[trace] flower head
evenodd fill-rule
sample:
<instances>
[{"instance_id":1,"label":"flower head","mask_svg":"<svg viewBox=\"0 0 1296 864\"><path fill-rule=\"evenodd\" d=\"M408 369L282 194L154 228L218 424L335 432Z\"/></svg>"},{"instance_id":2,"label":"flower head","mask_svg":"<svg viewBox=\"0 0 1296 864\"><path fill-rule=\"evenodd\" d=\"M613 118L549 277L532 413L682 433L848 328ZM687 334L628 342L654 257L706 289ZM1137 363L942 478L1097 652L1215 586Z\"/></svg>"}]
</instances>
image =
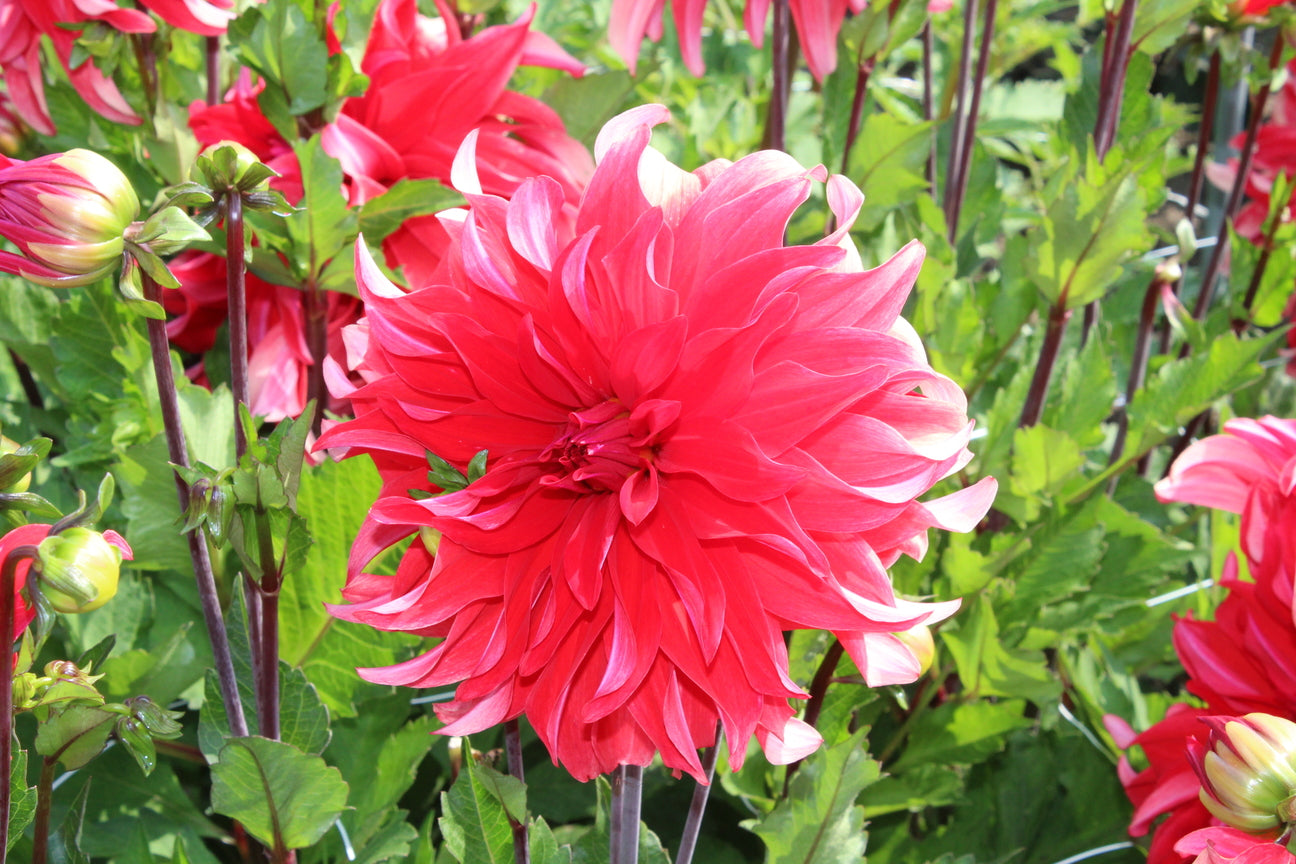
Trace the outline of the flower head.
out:
<instances>
[{"instance_id":1,"label":"flower head","mask_svg":"<svg viewBox=\"0 0 1296 864\"><path fill-rule=\"evenodd\" d=\"M1201 781L1200 800L1215 817L1227 824L1251 833L1270 832L1288 824L1291 819L1291 800L1296 794L1296 723L1270 714L1254 713L1239 718L1214 716L1201 718L1211 730L1208 742L1195 741L1189 750L1193 766Z\"/></svg>"},{"instance_id":2,"label":"flower head","mask_svg":"<svg viewBox=\"0 0 1296 864\"><path fill-rule=\"evenodd\" d=\"M834 631L871 684L914 680L920 662L894 634L951 615L957 602L926 604L896 598L885 569L902 554L922 556L930 526L968 531L988 509L996 485L989 479L933 502L914 499L971 459L965 398L957 386L932 370L911 327L898 315L924 256L916 242L873 271L865 271L846 234L863 197L844 177L827 181L839 231L811 246L784 246L784 229L824 173L774 151L684 172L648 146L651 128L669 116L661 106L644 106L612 120L597 139L599 162L570 231L563 228L563 187L547 177L527 180L508 201L482 192L469 136L452 176L470 206L439 216L453 243L429 284L408 294L392 286L357 243L357 275L368 318L350 342L365 384L350 395L358 418L326 432L320 444L372 455L385 483L353 548L343 618L444 639L431 651L391 668L361 670L371 681L424 687L460 682L453 702L438 707L448 735L468 733L525 713L555 759L580 779L653 759L703 779L697 748L713 744L719 720L735 765L753 734L776 763L799 759L820 743L787 701L805 695L788 676L783 630L818 627ZM429 452L462 470L485 449L485 474L445 495L428 480ZM415 535L394 577L361 572L383 548Z\"/></svg>"},{"instance_id":3,"label":"flower head","mask_svg":"<svg viewBox=\"0 0 1296 864\"><path fill-rule=\"evenodd\" d=\"M36 617L35 605L27 602L22 593L26 587L27 580L33 558L29 558L20 562L17 567L14 588L15 619L12 639L15 643ZM45 539L51 526L42 524L31 524L12 529L0 538L0 567L11 552L23 546L35 546Z\"/></svg>"},{"instance_id":4,"label":"flower head","mask_svg":"<svg viewBox=\"0 0 1296 864\"><path fill-rule=\"evenodd\" d=\"M303 307L308 294L288 286L273 285L248 272L246 279L246 298L248 313L249 363L249 411L271 423L303 413L308 397L308 378L313 359L308 342ZM227 316L226 259L208 252L186 251L171 261L168 267L181 284L181 289L164 293L163 306L176 317L168 322L167 333L172 342L184 350L198 355L213 349L219 328ZM339 360L345 355L341 330L359 318L361 303L356 297L331 291L325 293L327 354ZM329 408L340 410L343 403L335 401ZM201 374L201 367L190 373Z\"/></svg>"},{"instance_id":5,"label":"flower head","mask_svg":"<svg viewBox=\"0 0 1296 864\"><path fill-rule=\"evenodd\" d=\"M1195 739L1206 740L1209 730L1199 719L1210 712L1183 704L1171 705L1164 719L1137 735L1124 720L1113 715L1104 716L1104 723L1119 748L1126 751L1136 747L1142 752L1147 767L1140 771L1135 770L1127 753L1121 756L1118 766L1118 776L1135 809L1129 829L1130 836L1138 837L1154 831L1148 854L1148 864L1179 864L1187 853L1180 853L1175 846L1185 835L1211 824L1211 815L1199 798L1200 783L1188 759L1187 749ZM1158 817L1167 813L1169 817L1154 826Z\"/></svg>"},{"instance_id":6,"label":"flower head","mask_svg":"<svg viewBox=\"0 0 1296 864\"><path fill-rule=\"evenodd\" d=\"M115 271L120 266L125 231L139 213L139 202L129 180L110 162L92 151L77 149L24 162L0 157L0 235L17 245L22 254L0 251L0 270L21 275L31 281L51 287L75 287L89 284Z\"/></svg>"},{"instance_id":7,"label":"flower head","mask_svg":"<svg viewBox=\"0 0 1296 864\"><path fill-rule=\"evenodd\" d=\"M73 64L73 47L83 27L100 22L125 33L152 33L157 27L147 14L138 10L119 7L114 0L9 0L0 7L0 71L17 112L34 130L52 136L56 131L45 99L42 63L42 37L49 39L73 86L90 107L102 116L115 122L137 124L141 122L114 83L99 70L92 58Z\"/></svg>"},{"instance_id":8,"label":"flower head","mask_svg":"<svg viewBox=\"0 0 1296 864\"><path fill-rule=\"evenodd\" d=\"M1268 416L1258 419L1241 418L1226 422L1223 433L1193 443L1172 465L1168 476L1155 485L1158 500L1192 503L1241 514L1241 546L1256 582L1268 582L1284 609L1292 607L1292 587L1296 569L1296 449L1296 421Z\"/></svg>"},{"instance_id":9,"label":"flower head","mask_svg":"<svg viewBox=\"0 0 1296 864\"><path fill-rule=\"evenodd\" d=\"M1175 846L1176 851L1182 856L1194 856L1195 864L1296 864L1296 857L1282 845L1271 838L1261 837L1229 826L1212 826L1199 829L1183 837Z\"/></svg>"}]
</instances>

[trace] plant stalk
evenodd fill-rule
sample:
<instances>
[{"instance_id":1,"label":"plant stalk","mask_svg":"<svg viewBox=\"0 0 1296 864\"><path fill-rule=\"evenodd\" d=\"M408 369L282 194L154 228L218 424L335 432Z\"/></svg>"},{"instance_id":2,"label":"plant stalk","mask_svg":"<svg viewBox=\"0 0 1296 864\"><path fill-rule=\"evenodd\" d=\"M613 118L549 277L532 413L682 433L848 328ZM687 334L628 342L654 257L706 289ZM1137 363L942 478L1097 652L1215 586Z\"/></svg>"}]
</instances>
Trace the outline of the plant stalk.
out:
<instances>
[{"instance_id":1,"label":"plant stalk","mask_svg":"<svg viewBox=\"0 0 1296 864\"><path fill-rule=\"evenodd\" d=\"M311 427L312 434L318 436L321 431L326 401L326 391L324 375L324 364L327 354L328 298L325 292L317 287L312 279L304 293L303 300L305 315L307 342L311 357L307 383L307 402L314 405Z\"/></svg>"},{"instance_id":2,"label":"plant stalk","mask_svg":"<svg viewBox=\"0 0 1296 864\"><path fill-rule=\"evenodd\" d=\"M610 864L638 864L639 831L642 790L642 765L620 765L612 776L612 790L610 832Z\"/></svg>"},{"instance_id":3,"label":"plant stalk","mask_svg":"<svg viewBox=\"0 0 1296 864\"><path fill-rule=\"evenodd\" d=\"M1115 465L1123 454L1128 432L1128 407L1144 384L1158 300L1163 287L1174 284L1177 280L1164 278L1159 270L1153 276L1146 290L1142 305L1126 391L1125 406L1120 410L1117 420L1117 432L1109 459L1108 466Z\"/></svg>"},{"instance_id":4,"label":"plant stalk","mask_svg":"<svg viewBox=\"0 0 1296 864\"><path fill-rule=\"evenodd\" d=\"M845 143L843 150L841 172L848 175L850 156L862 126L863 107L867 97L868 83L875 65L876 55L859 61L857 67L857 75Z\"/></svg>"},{"instance_id":5,"label":"plant stalk","mask_svg":"<svg viewBox=\"0 0 1296 864\"><path fill-rule=\"evenodd\" d=\"M31 864L46 864L48 853L50 818L54 777L57 763L56 758L44 757L37 789L37 803L33 823L33 847Z\"/></svg>"},{"instance_id":6,"label":"plant stalk","mask_svg":"<svg viewBox=\"0 0 1296 864\"><path fill-rule=\"evenodd\" d=\"M790 88L790 12L787 0L773 0L772 62L772 88L768 107L765 145L771 149L786 150L786 133L787 111Z\"/></svg>"},{"instance_id":7,"label":"plant stalk","mask_svg":"<svg viewBox=\"0 0 1296 864\"><path fill-rule=\"evenodd\" d=\"M691 864L696 847L711 787L714 781L715 770L721 739L721 732L718 724L716 735L716 745L701 750L701 761L703 770L708 780L706 784L700 783L696 785L690 804L687 818L675 860L675 864Z\"/></svg>"},{"instance_id":8,"label":"plant stalk","mask_svg":"<svg viewBox=\"0 0 1296 864\"><path fill-rule=\"evenodd\" d=\"M804 722L815 727L822 708L828 686L831 682L844 651L842 643L835 638L821 661L811 682L805 712ZM782 797L787 798L791 780L803 760L799 760L788 765L785 774Z\"/></svg>"},{"instance_id":9,"label":"plant stalk","mask_svg":"<svg viewBox=\"0 0 1296 864\"><path fill-rule=\"evenodd\" d=\"M225 194L226 219L226 266L230 344L231 386L235 407L235 432L236 456L239 460L246 453L248 444L243 426L239 418L238 405L249 405L248 339L246 295L246 268L244 258L244 222L241 196L237 190L230 189Z\"/></svg>"},{"instance_id":10,"label":"plant stalk","mask_svg":"<svg viewBox=\"0 0 1296 864\"><path fill-rule=\"evenodd\" d=\"M237 737L247 737L248 729L239 696L232 659L204 530L199 528L186 534L207 630L213 651L215 666L232 734ZM178 402L164 320L148 319L147 329L168 446L169 459L176 466L187 468L190 464L179 412ZM161 298L161 288L147 273L142 273L144 298L157 304ZM181 512L188 512L189 487L177 472L174 476Z\"/></svg>"},{"instance_id":11,"label":"plant stalk","mask_svg":"<svg viewBox=\"0 0 1296 864\"><path fill-rule=\"evenodd\" d=\"M260 734L273 740L280 739L280 691L278 646L278 605L282 576L280 564L275 555L268 513L258 511L256 515L258 552L261 574L257 592L260 599L261 620L255 667L257 705Z\"/></svg>"},{"instance_id":12,"label":"plant stalk","mask_svg":"<svg viewBox=\"0 0 1296 864\"><path fill-rule=\"evenodd\" d=\"M517 778L520 782L525 783L525 772L522 751L519 721L515 718L504 723L504 738L508 772L510 776ZM515 864L530 864L528 829L526 824L513 822L512 827L514 856Z\"/></svg>"},{"instance_id":13,"label":"plant stalk","mask_svg":"<svg viewBox=\"0 0 1296 864\"><path fill-rule=\"evenodd\" d=\"M1193 225L1204 184L1204 172L1206 160L1214 130L1214 123L1219 96L1221 75L1221 61L1218 50L1212 54L1207 75L1201 119L1199 123L1197 146L1187 199L1185 218ZM1165 320L1158 326L1159 353L1165 353L1169 347L1171 329L1169 321ZM1172 293L1177 297L1183 283L1182 277L1171 286ZM1190 262L1184 261L1185 266Z\"/></svg>"},{"instance_id":14,"label":"plant stalk","mask_svg":"<svg viewBox=\"0 0 1296 864\"><path fill-rule=\"evenodd\" d=\"M1229 246L1229 228L1239 208L1254 155L1259 128L1271 91L1271 76L1256 94L1234 182L1226 203L1216 243L1203 276L1201 286L1193 312L1194 319L1201 322L1208 311L1225 254ZM1269 72L1279 68L1286 43L1281 33L1274 33L1275 41L1269 60ZM1185 343L1179 356L1186 356L1190 347Z\"/></svg>"},{"instance_id":15,"label":"plant stalk","mask_svg":"<svg viewBox=\"0 0 1296 864\"><path fill-rule=\"evenodd\" d=\"M221 103L220 80L220 36L208 36L205 41L206 100L208 105L215 105Z\"/></svg>"},{"instance_id":16,"label":"plant stalk","mask_svg":"<svg viewBox=\"0 0 1296 864\"><path fill-rule=\"evenodd\" d=\"M949 241L953 244L956 240L958 224L967 188L970 165L984 83L988 69L988 64L995 28L998 0L987 0L975 75L972 81L972 91L967 115L962 123L963 137L959 152L958 172L953 182L955 183L947 228ZM947 177L947 184L951 182Z\"/></svg>"},{"instance_id":17,"label":"plant stalk","mask_svg":"<svg viewBox=\"0 0 1296 864\"><path fill-rule=\"evenodd\" d=\"M1071 310L1066 308L1065 297L1061 297L1050 310L1047 322L1045 338L1041 352L1023 408L1019 423L1019 428L1027 428L1037 424L1042 414L1052 373L1058 357L1066 326L1071 316Z\"/></svg>"},{"instance_id":18,"label":"plant stalk","mask_svg":"<svg viewBox=\"0 0 1296 864\"><path fill-rule=\"evenodd\" d=\"M957 226L952 218L953 200L957 186L957 173L965 140L964 128L966 121L967 90L972 73L972 55L974 32L978 7L977 0L966 0L964 9L963 36L956 85L956 105L950 137L945 183L944 207L947 224L947 236L952 245L955 241Z\"/></svg>"},{"instance_id":19,"label":"plant stalk","mask_svg":"<svg viewBox=\"0 0 1296 864\"><path fill-rule=\"evenodd\" d=\"M8 661L0 661L0 864L6 864L9 835L9 816L12 804L11 783L13 748L13 636L16 614L14 598L18 567L23 561L36 560L38 547L25 545L11 550L0 564L0 632L8 637L5 641L10 647Z\"/></svg>"},{"instance_id":20,"label":"plant stalk","mask_svg":"<svg viewBox=\"0 0 1296 864\"><path fill-rule=\"evenodd\" d=\"M1100 161L1104 158L1114 141L1123 102L1124 87L1131 55L1131 41L1137 0L1125 0L1121 7L1114 32L1109 28L1108 39L1111 43L1110 48L1104 46L1104 65L1100 91L1100 99L1094 136L1096 151Z\"/></svg>"},{"instance_id":21,"label":"plant stalk","mask_svg":"<svg viewBox=\"0 0 1296 864\"><path fill-rule=\"evenodd\" d=\"M1253 271L1244 299L1243 308L1249 316L1273 250L1275 238L1278 228L1283 224L1285 214L1292 200L1292 186L1287 189L1287 197L1278 208L1276 213L1272 218L1268 219L1262 244L1260 257Z\"/></svg>"},{"instance_id":22,"label":"plant stalk","mask_svg":"<svg viewBox=\"0 0 1296 864\"><path fill-rule=\"evenodd\" d=\"M937 185L938 165L938 135L934 123L935 116L933 74L934 38L929 17L922 30L922 70L923 92L922 104L924 120L933 124L931 132L931 142L926 165L927 178L933 200L940 202Z\"/></svg>"}]
</instances>

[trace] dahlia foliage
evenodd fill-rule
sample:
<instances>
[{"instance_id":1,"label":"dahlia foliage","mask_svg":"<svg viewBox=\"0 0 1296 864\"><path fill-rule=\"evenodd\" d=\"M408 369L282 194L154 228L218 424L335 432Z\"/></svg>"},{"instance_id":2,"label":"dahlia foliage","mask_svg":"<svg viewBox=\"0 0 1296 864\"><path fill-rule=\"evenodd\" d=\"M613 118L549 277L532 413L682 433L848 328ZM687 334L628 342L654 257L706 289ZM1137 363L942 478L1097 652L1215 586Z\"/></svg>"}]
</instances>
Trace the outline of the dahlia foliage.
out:
<instances>
[{"instance_id":1,"label":"dahlia foliage","mask_svg":"<svg viewBox=\"0 0 1296 864\"><path fill-rule=\"evenodd\" d=\"M735 767L754 733L775 764L801 759L820 742L787 701L806 695L789 677L782 630L819 627L836 632L870 685L915 680L918 660L892 633L952 615L958 602L926 604L895 598L885 569L903 553L921 558L930 526L967 532L986 513L996 489L992 478L926 504L914 498L967 463L971 424L960 388L932 370L910 326L898 315L924 257L916 242L867 272L847 235L862 196L845 177L827 179L838 230L813 246L784 246L782 233L823 173L773 151L684 172L647 145L652 126L670 119L661 106L644 106L610 121L595 144L599 161L570 231L562 230L563 187L546 176L526 181L508 201L481 191L473 137L460 153L454 180L470 206L439 216L454 245L428 284L407 295L392 285L358 244L358 276L367 317L355 340L356 370L367 383L349 394L357 419L329 431L319 444L373 457L385 482L354 548L340 618L445 638L437 647L403 664L364 672L371 681L425 687L460 682L453 702L438 707L445 734L470 734L524 713L556 759L580 780L654 759L705 780L696 749L713 745L719 721ZM428 452L460 467L485 450L486 474L464 489L437 495L426 479ZM392 543L417 532L395 576L368 575L361 569Z\"/></svg>"}]
</instances>

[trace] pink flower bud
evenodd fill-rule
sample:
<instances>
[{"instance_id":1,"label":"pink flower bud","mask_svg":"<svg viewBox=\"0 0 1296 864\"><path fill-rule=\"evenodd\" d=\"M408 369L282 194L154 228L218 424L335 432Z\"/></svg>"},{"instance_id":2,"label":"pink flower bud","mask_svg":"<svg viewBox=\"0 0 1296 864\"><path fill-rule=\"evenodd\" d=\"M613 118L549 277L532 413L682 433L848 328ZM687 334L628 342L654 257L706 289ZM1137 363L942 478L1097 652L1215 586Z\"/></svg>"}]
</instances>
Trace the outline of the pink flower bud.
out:
<instances>
[{"instance_id":1,"label":"pink flower bud","mask_svg":"<svg viewBox=\"0 0 1296 864\"><path fill-rule=\"evenodd\" d=\"M18 247L22 254L0 251L0 269L48 287L80 287L113 273L121 263L124 232L139 214L139 201L129 181L112 163L97 154L80 148L42 157L27 162L5 159L0 163L0 235Z\"/></svg>"},{"instance_id":2,"label":"pink flower bud","mask_svg":"<svg viewBox=\"0 0 1296 864\"><path fill-rule=\"evenodd\" d=\"M1200 800L1214 816L1227 824L1249 832L1269 832L1292 821L1291 800L1296 793L1296 723L1266 714L1252 713L1240 718L1208 717L1202 720L1211 727L1209 743L1190 748L1190 757L1201 781Z\"/></svg>"}]
</instances>

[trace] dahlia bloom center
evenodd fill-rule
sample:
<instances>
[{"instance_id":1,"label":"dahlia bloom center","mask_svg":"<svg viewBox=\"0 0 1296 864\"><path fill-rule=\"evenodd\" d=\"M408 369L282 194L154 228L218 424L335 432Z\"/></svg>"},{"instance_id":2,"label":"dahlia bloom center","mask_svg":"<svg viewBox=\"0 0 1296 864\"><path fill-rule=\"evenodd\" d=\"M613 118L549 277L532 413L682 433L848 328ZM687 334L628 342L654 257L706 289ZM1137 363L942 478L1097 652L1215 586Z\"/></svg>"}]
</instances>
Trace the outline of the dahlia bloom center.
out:
<instances>
[{"instance_id":1,"label":"dahlia bloom center","mask_svg":"<svg viewBox=\"0 0 1296 864\"><path fill-rule=\"evenodd\" d=\"M650 400L631 410L619 400L612 399L586 409L570 412L566 426L540 455L540 461L553 471L540 480L542 485L579 492L619 492L627 479L642 471L654 472L653 462L665 433L679 415L679 402L667 400Z\"/></svg>"}]
</instances>

